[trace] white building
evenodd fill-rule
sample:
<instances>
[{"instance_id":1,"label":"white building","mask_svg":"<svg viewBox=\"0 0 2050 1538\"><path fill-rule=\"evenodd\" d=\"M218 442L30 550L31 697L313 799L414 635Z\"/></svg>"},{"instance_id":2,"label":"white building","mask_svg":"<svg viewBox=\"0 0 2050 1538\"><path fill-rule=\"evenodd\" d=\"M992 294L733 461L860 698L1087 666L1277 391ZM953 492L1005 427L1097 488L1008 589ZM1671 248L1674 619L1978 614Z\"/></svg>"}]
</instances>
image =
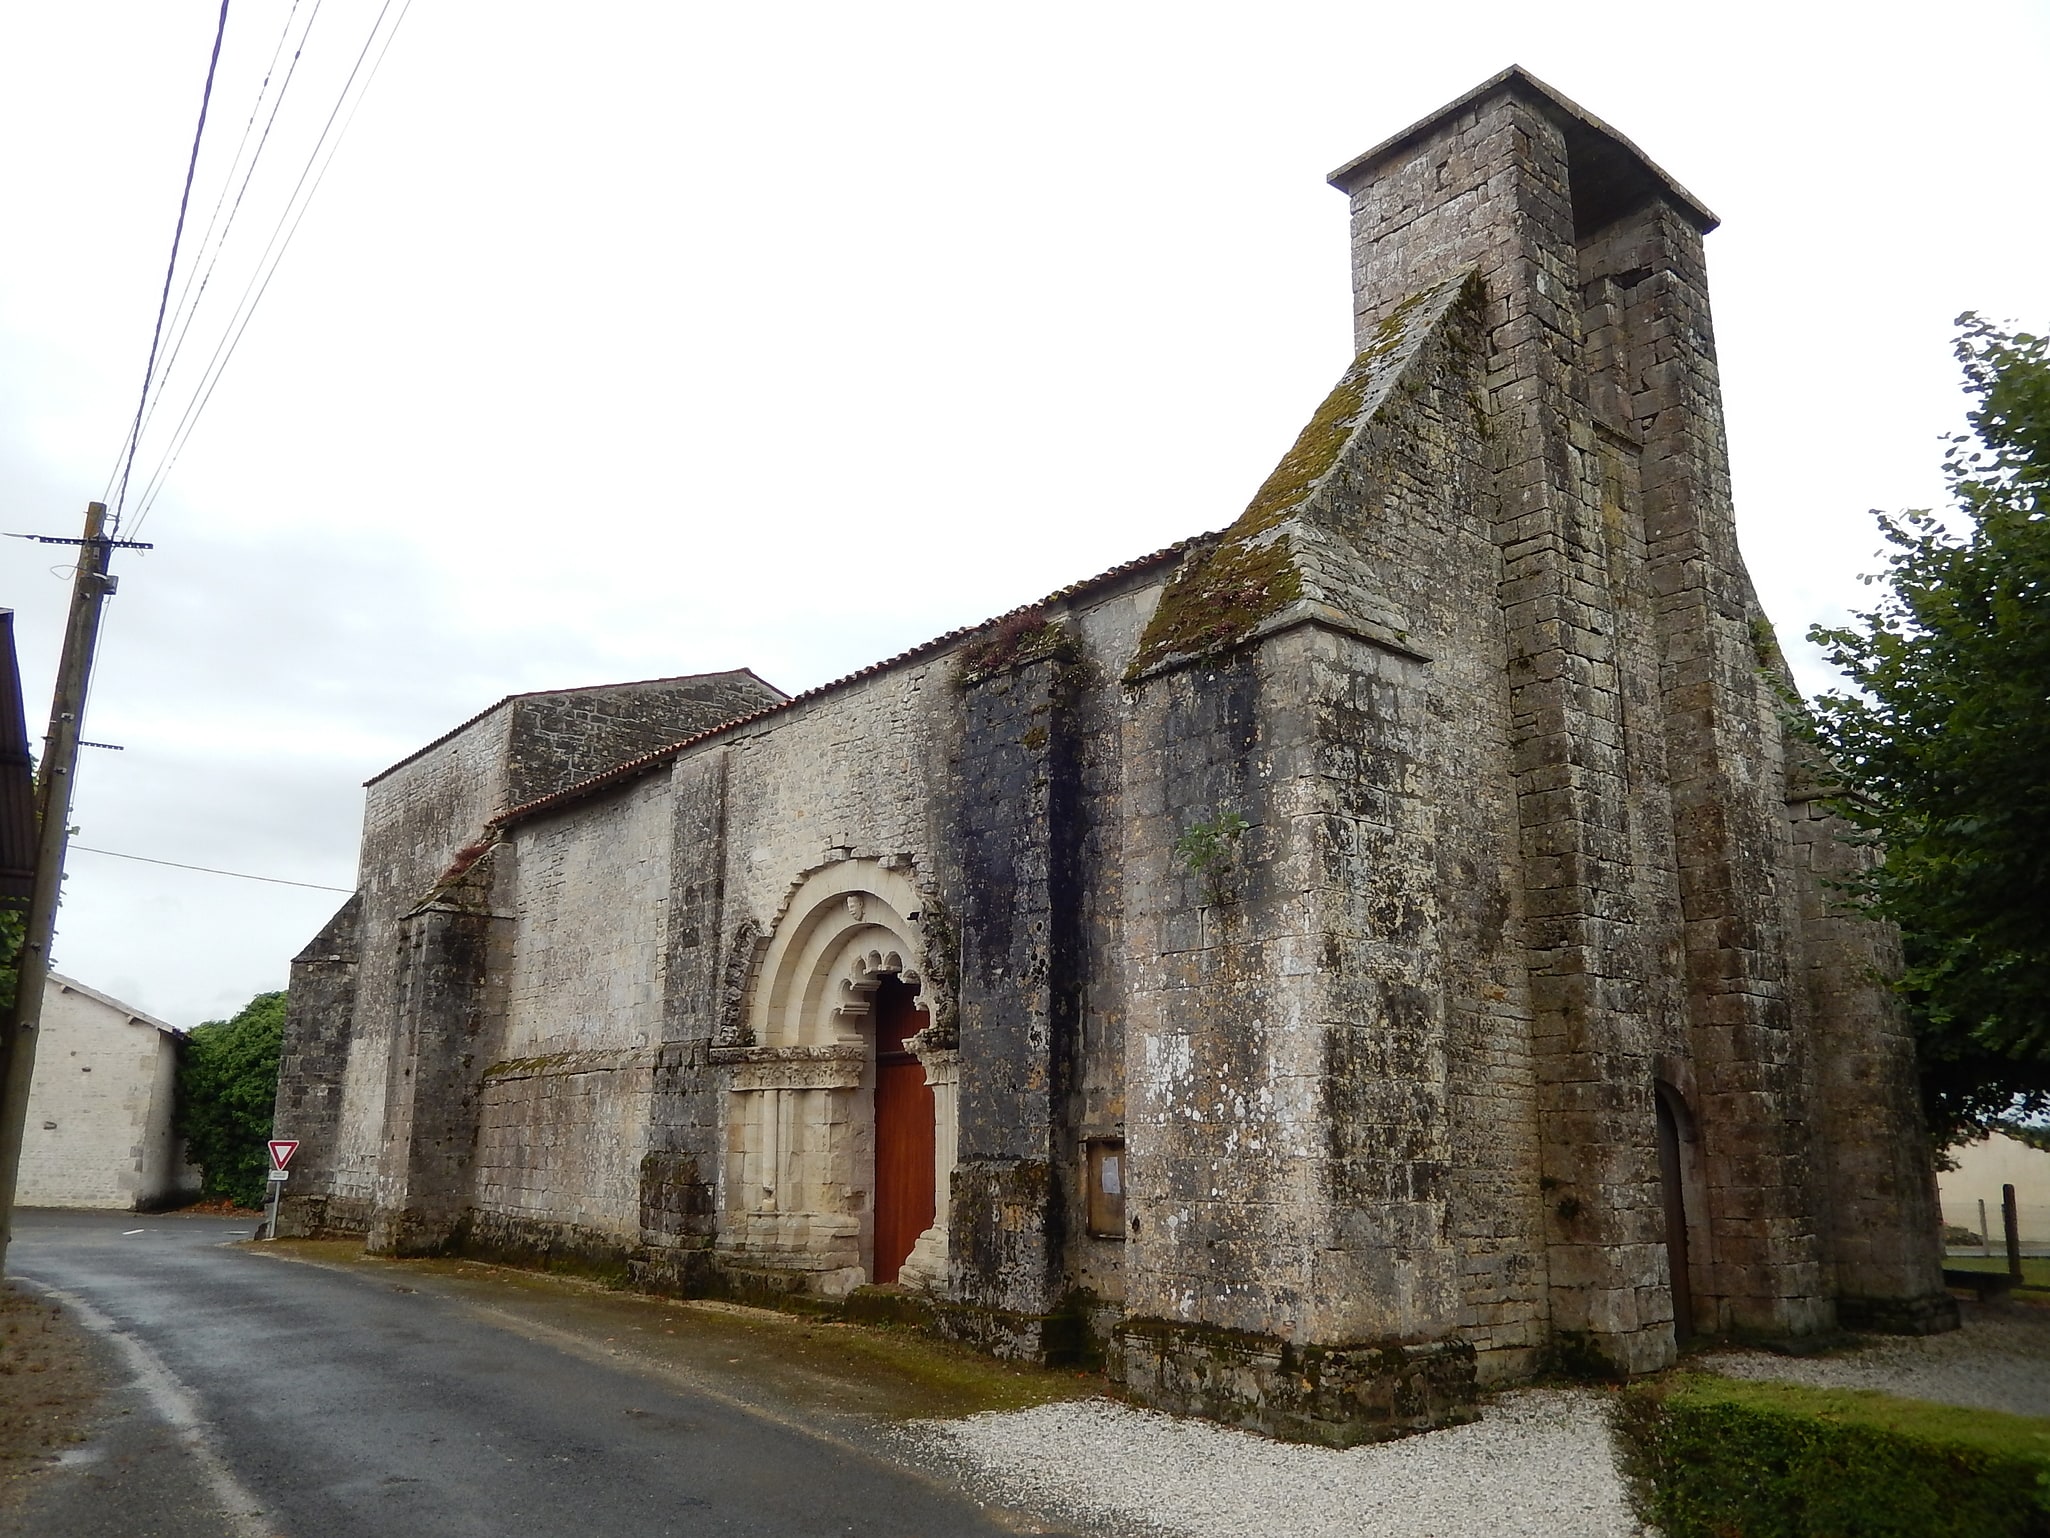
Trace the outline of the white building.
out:
<instances>
[{"instance_id":1,"label":"white building","mask_svg":"<svg viewBox=\"0 0 2050 1538\"><path fill-rule=\"evenodd\" d=\"M2003 1185L2015 1186L2020 1243L2034 1251L2050 1248L2050 1152L1997 1131L1978 1141L1956 1145L1946 1151L1957 1167L1938 1174L1943 1221L1985 1236L1996 1252L2004 1242L2002 1211Z\"/></svg>"},{"instance_id":2,"label":"white building","mask_svg":"<svg viewBox=\"0 0 2050 1538\"><path fill-rule=\"evenodd\" d=\"M187 1165L173 1130L177 1049L181 1031L70 978L52 974L47 981L16 1196L19 1205L152 1210L198 1194L198 1173Z\"/></svg>"}]
</instances>

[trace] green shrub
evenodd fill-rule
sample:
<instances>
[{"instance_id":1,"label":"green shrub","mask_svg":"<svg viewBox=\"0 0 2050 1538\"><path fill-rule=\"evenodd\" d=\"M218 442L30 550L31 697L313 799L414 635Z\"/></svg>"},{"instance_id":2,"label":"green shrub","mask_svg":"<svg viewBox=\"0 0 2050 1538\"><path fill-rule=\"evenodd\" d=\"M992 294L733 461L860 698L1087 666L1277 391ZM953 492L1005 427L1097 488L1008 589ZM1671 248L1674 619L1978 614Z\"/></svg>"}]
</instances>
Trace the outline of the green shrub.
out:
<instances>
[{"instance_id":1,"label":"green shrub","mask_svg":"<svg viewBox=\"0 0 2050 1538\"><path fill-rule=\"evenodd\" d=\"M1618 1413L1627 1462L1637 1483L1643 1514L1673 1538L2039 1538L2050 1533L2050 1421L1901 1399L1871 1391L1812 1389L1789 1384L1684 1376L1627 1392Z\"/></svg>"},{"instance_id":2,"label":"green shrub","mask_svg":"<svg viewBox=\"0 0 2050 1538\"><path fill-rule=\"evenodd\" d=\"M258 995L231 1020L206 1022L192 1029L183 1044L178 1072L177 1131L185 1139L188 1159L202 1171L202 1196L225 1197L244 1207L258 1207L264 1202L268 1159L265 1145L271 1133L287 996L283 991Z\"/></svg>"}]
</instances>

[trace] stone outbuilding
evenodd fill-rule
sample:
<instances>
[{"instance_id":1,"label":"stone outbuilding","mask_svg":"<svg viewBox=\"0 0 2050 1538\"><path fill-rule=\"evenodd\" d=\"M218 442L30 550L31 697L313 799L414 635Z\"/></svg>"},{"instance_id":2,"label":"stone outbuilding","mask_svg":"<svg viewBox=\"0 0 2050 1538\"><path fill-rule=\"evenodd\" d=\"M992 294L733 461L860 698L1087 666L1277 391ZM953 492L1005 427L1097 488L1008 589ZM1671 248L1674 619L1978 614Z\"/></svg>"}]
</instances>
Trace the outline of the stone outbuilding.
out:
<instances>
[{"instance_id":1,"label":"stone outbuilding","mask_svg":"<svg viewBox=\"0 0 2050 1538\"><path fill-rule=\"evenodd\" d=\"M48 977L39 1027L40 1044L30 1089L16 1195L18 1205L150 1211L176 1205L199 1195L199 1173L186 1162L173 1122L180 1030L79 982L53 973Z\"/></svg>"},{"instance_id":2,"label":"stone outbuilding","mask_svg":"<svg viewBox=\"0 0 2050 1538\"><path fill-rule=\"evenodd\" d=\"M370 783L359 892L296 961L277 1129L300 1140L287 1226L364 1234L374 1249L577 1260L673 1291L899 1300L954 1338L1049 1361L1100 1354L1136 1398L1288 1435L1349 1442L1462 1417L1478 1387L1560 1363L1632 1374L1665 1365L1690 1331L1785 1336L1950 1323L1910 1041L1878 975L1894 962L1890 935L1833 910L1822 880L1853 861L1786 732L1790 680L1736 548L1702 245L1715 217L1617 132L1513 68L1334 173L1352 208L1357 358L1238 520L791 699L737 674L508 701Z\"/></svg>"}]
</instances>

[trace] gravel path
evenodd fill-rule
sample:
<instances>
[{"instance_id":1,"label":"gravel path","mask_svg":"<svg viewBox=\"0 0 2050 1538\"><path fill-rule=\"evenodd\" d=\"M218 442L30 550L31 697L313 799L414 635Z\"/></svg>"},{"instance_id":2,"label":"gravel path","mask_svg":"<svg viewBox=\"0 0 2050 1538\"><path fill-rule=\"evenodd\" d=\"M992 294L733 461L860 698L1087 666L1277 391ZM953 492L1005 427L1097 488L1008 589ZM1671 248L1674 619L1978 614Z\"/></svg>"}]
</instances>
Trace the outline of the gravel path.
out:
<instances>
[{"instance_id":1,"label":"gravel path","mask_svg":"<svg viewBox=\"0 0 2050 1538\"><path fill-rule=\"evenodd\" d=\"M1039 1507L1068 1521L1177 1538L1444 1538L1640 1538L1645 1532L1629 1511L1611 1447L1603 1394L1579 1390L1523 1390L1494 1398L1476 1424L1341 1452L1273 1441L1205 1422L1140 1410L1098 1399L916 1425L910 1435L998 1498Z\"/></svg>"},{"instance_id":2,"label":"gravel path","mask_svg":"<svg viewBox=\"0 0 2050 1538\"><path fill-rule=\"evenodd\" d=\"M1730 1377L1787 1381L1813 1386L1875 1389L1922 1400L2050 1418L2050 1310L2012 1303L1985 1305L1962 1303L1964 1325L1957 1331L1935 1336L1877 1338L1855 1350L1817 1358L1787 1358L1759 1352L1721 1352L1698 1357L1688 1365Z\"/></svg>"}]
</instances>

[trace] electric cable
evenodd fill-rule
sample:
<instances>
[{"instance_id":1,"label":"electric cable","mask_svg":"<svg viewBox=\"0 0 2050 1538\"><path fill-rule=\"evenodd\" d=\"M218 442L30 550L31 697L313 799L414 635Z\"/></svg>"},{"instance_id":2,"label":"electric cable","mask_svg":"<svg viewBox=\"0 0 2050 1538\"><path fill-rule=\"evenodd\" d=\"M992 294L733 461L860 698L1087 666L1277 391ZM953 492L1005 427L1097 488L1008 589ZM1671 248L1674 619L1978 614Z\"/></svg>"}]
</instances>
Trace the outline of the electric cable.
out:
<instances>
[{"instance_id":1,"label":"electric cable","mask_svg":"<svg viewBox=\"0 0 2050 1538\"><path fill-rule=\"evenodd\" d=\"M250 874L94 848L72 842L67 847L72 850L180 869L266 883L348 894L356 889Z\"/></svg>"},{"instance_id":2,"label":"electric cable","mask_svg":"<svg viewBox=\"0 0 2050 1538\"><path fill-rule=\"evenodd\" d=\"M288 39L302 0L294 0L265 73L198 250L206 262L202 273L197 258L190 266L173 313L171 346L163 366L154 378L139 436L146 436L199 311L254 174L291 85L306 42L319 15L322 0L316 0L257 142L237 188L234 179ZM121 458L118 453L102 501L108 500ZM222 207L227 207L227 221L221 222ZM234 204L228 205L229 191L234 190ZM195 273L198 277L197 293L193 292ZM218 225L219 241L213 238Z\"/></svg>"},{"instance_id":3,"label":"electric cable","mask_svg":"<svg viewBox=\"0 0 2050 1538\"><path fill-rule=\"evenodd\" d=\"M201 106L189 161L147 365L134 425L129 436L124 466L109 528L109 533L118 533L128 482L140 436L141 426L162 333L191 191L227 21L230 0L222 0Z\"/></svg>"},{"instance_id":4,"label":"electric cable","mask_svg":"<svg viewBox=\"0 0 2050 1538\"><path fill-rule=\"evenodd\" d=\"M394 0L385 0L287 203L233 317L175 431L163 457L140 498L136 528L146 519L222 376L293 239L391 45L410 8L411 0L405 0L356 96L324 162L319 158L384 21ZM316 163L321 166L309 189L305 184Z\"/></svg>"}]
</instances>

